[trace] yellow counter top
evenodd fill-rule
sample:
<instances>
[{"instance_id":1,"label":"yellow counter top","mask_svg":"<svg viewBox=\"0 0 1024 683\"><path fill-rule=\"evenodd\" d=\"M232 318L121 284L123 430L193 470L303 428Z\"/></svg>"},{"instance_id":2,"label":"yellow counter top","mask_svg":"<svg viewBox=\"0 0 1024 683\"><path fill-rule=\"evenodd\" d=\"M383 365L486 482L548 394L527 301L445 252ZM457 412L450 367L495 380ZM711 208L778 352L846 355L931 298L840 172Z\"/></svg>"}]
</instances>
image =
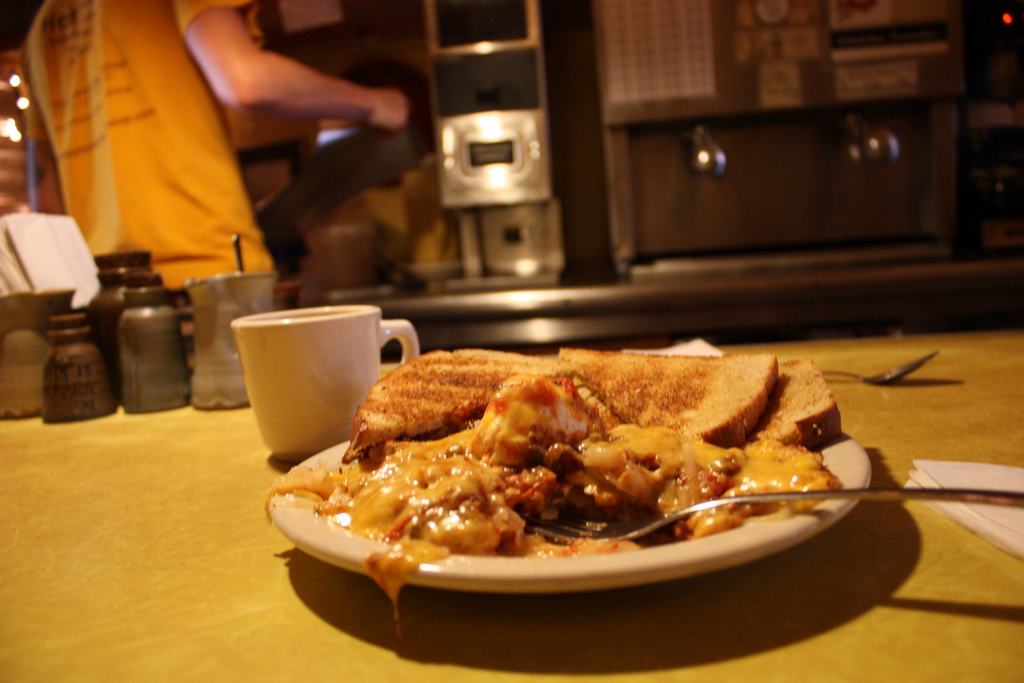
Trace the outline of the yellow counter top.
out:
<instances>
[{"instance_id":1,"label":"yellow counter top","mask_svg":"<svg viewBox=\"0 0 1024 683\"><path fill-rule=\"evenodd\" d=\"M0 680L194 681L553 681L586 679L617 681L707 681L1024 680L1024 563L921 504L862 503L833 527L792 549L737 568L656 585L593 593L531 596L487 595L408 587L400 595L401 635L397 634L389 600L372 581L304 555L265 521L262 493L283 469L262 447L250 409L205 412L184 408L145 415L118 414L86 422L51 425L36 419L0 421ZM830 380L843 415L843 430L862 444L872 459L874 486L903 485L915 458L980 461L1024 467L1024 332L995 333L765 345L781 359L813 357L821 367L870 373L937 349L941 354L899 386L874 387L839 378Z\"/></svg>"}]
</instances>

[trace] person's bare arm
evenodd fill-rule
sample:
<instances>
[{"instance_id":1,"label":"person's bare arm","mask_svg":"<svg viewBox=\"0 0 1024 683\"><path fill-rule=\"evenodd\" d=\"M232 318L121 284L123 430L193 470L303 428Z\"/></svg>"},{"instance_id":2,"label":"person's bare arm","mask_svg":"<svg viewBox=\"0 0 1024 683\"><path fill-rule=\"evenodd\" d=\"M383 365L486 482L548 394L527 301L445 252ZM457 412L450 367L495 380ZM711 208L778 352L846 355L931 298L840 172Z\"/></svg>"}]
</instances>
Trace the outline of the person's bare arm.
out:
<instances>
[{"instance_id":1,"label":"person's bare arm","mask_svg":"<svg viewBox=\"0 0 1024 683\"><path fill-rule=\"evenodd\" d=\"M401 128L407 123L409 102L398 89L366 87L322 73L288 57L261 48L252 39L242 16L237 9L220 7L203 11L189 26L185 35L188 48L219 100L228 106L281 118L306 120L329 119L346 119L390 130Z\"/></svg>"},{"instance_id":2,"label":"person's bare arm","mask_svg":"<svg viewBox=\"0 0 1024 683\"><path fill-rule=\"evenodd\" d=\"M56 167L56 163L50 146L47 141L26 137L27 191L30 208L36 212L52 214L64 214L64 207Z\"/></svg>"}]
</instances>

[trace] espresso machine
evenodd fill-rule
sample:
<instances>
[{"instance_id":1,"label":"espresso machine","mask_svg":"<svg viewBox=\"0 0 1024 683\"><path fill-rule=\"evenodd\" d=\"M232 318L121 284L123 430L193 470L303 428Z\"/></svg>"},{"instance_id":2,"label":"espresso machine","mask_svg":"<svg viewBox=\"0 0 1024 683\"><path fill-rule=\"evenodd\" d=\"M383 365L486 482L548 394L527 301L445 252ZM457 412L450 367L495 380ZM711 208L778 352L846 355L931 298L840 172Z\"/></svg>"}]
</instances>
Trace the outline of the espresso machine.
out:
<instances>
[{"instance_id":1,"label":"espresso machine","mask_svg":"<svg viewBox=\"0 0 1024 683\"><path fill-rule=\"evenodd\" d=\"M634 280L703 275L711 271L808 267L949 258L956 221L956 114L963 81L962 5L958 0L593 0L613 258L621 274Z\"/></svg>"},{"instance_id":2,"label":"espresso machine","mask_svg":"<svg viewBox=\"0 0 1024 683\"><path fill-rule=\"evenodd\" d=\"M441 203L443 209L451 212L458 227L464 286L477 287L557 283L564 266L560 206L552 194L543 48L538 0L425 0L425 9ZM449 287L458 287L460 281L451 281Z\"/></svg>"}]
</instances>

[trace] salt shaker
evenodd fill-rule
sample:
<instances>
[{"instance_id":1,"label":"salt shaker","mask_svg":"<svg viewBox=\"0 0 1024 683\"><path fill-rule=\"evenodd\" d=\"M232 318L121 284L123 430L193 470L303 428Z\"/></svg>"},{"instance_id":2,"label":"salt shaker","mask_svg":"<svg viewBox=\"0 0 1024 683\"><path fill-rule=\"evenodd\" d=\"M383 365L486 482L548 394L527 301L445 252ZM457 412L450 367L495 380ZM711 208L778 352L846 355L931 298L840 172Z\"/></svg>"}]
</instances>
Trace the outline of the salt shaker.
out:
<instances>
[{"instance_id":1,"label":"salt shaker","mask_svg":"<svg viewBox=\"0 0 1024 683\"><path fill-rule=\"evenodd\" d=\"M112 392L104 360L98 346L93 342L92 332L85 313L70 313L51 317L51 328L49 332L51 346L44 365L42 419L46 423L53 423L86 420L114 413L118 406Z\"/></svg>"},{"instance_id":2,"label":"salt shaker","mask_svg":"<svg viewBox=\"0 0 1024 683\"><path fill-rule=\"evenodd\" d=\"M190 400L190 380L183 339L177 313L169 303L169 295L158 272L129 274L124 292L125 308L119 319L119 352L122 406L127 414L165 410L188 405Z\"/></svg>"}]
</instances>

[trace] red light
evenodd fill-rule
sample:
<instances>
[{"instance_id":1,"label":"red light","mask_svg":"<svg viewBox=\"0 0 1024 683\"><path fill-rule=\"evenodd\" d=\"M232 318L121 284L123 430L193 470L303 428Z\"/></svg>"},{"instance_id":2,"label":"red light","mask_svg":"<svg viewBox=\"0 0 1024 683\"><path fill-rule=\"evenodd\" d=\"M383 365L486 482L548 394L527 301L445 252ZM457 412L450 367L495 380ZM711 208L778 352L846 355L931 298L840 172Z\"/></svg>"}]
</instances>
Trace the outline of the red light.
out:
<instances>
[{"instance_id":1,"label":"red light","mask_svg":"<svg viewBox=\"0 0 1024 683\"><path fill-rule=\"evenodd\" d=\"M1005 25L1011 25L1014 21L1013 15L1005 11L1002 15L1002 20Z\"/></svg>"}]
</instances>

